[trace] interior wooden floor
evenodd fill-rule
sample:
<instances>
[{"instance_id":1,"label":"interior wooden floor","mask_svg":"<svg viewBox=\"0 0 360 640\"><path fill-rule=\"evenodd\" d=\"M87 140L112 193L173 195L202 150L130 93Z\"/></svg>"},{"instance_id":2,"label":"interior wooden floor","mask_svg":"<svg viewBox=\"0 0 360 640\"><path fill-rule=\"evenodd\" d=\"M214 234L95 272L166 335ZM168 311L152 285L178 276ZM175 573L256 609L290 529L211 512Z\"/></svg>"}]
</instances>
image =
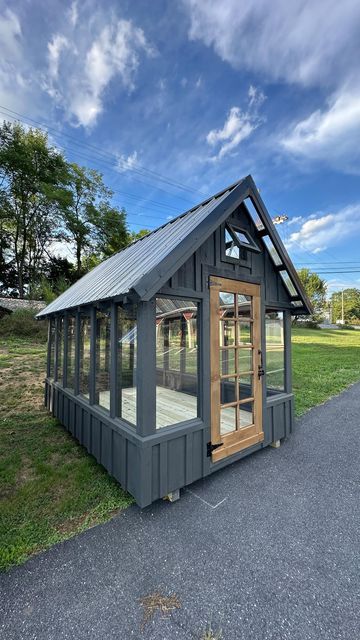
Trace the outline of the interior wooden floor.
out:
<instances>
[{"instance_id":1,"label":"interior wooden floor","mask_svg":"<svg viewBox=\"0 0 360 640\"><path fill-rule=\"evenodd\" d=\"M157 428L161 428L181 422L193 419L197 417L197 400L196 396L159 386L156 387L156 420ZM124 418L132 424L136 424L136 387L131 387L122 390L122 414ZM221 411L221 422L220 429L222 435L232 432L234 428L233 408L226 408ZM251 412L240 409L240 423L242 427L249 426L252 422L252 416ZM109 391L100 392L100 405L107 409L110 409L110 395Z\"/></svg>"}]
</instances>

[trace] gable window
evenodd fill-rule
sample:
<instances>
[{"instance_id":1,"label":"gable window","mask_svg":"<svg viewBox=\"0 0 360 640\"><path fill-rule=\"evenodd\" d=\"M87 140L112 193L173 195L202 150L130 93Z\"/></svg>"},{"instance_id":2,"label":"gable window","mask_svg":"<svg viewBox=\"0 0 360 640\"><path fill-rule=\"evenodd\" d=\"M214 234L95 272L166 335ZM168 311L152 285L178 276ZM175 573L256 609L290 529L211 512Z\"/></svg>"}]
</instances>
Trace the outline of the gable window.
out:
<instances>
[{"instance_id":1,"label":"gable window","mask_svg":"<svg viewBox=\"0 0 360 640\"><path fill-rule=\"evenodd\" d=\"M225 256L236 261L239 260L247 260L247 251L259 252L259 248L247 230L245 230L228 223L225 227L224 235L225 252Z\"/></svg>"}]
</instances>

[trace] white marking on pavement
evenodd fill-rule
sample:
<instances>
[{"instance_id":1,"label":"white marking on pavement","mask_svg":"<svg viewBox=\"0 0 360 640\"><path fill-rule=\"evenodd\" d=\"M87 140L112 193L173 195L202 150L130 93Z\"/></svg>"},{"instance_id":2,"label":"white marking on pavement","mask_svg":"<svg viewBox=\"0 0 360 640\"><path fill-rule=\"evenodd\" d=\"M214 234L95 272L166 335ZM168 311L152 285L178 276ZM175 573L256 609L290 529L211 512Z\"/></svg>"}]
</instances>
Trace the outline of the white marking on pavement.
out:
<instances>
[{"instance_id":1,"label":"white marking on pavement","mask_svg":"<svg viewBox=\"0 0 360 640\"><path fill-rule=\"evenodd\" d=\"M187 488L186 487L185 491L191 494L205 504L211 508L211 509L215 509L225 502L227 499L227 497L226 497L219 502L217 504L213 505L194 492Z\"/></svg>"}]
</instances>

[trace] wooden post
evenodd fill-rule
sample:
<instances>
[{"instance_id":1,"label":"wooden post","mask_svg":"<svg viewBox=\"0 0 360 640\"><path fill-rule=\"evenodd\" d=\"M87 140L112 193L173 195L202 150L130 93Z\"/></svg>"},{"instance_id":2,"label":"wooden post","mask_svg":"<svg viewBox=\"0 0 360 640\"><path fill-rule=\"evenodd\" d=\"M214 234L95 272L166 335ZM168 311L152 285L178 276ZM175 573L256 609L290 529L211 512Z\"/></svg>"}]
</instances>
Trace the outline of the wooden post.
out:
<instances>
[{"instance_id":1,"label":"wooden post","mask_svg":"<svg viewBox=\"0 0 360 640\"><path fill-rule=\"evenodd\" d=\"M56 382L58 378L58 345L59 339L58 341L59 327L59 318L57 315L54 320L55 324L55 335L54 356L54 381Z\"/></svg>"},{"instance_id":2,"label":"wooden post","mask_svg":"<svg viewBox=\"0 0 360 640\"><path fill-rule=\"evenodd\" d=\"M156 419L156 310L155 299L148 302L140 302L137 308L138 312L137 319L137 413L137 433L142 436L149 435L155 433Z\"/></svg>"}]
</instances>

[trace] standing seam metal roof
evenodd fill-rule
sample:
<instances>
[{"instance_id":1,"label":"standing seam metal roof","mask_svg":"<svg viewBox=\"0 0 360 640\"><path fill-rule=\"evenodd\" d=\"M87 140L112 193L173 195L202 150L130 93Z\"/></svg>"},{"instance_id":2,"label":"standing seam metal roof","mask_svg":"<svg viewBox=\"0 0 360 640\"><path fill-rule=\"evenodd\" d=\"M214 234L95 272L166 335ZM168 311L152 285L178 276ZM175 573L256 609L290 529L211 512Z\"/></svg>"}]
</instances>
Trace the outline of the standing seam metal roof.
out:
<instances>
[{"instance_id":1,"label":"standing seam metal roof","mask_svg":"<svg viewBox=\"0 0 360 640\"><path fill-rule=\"evenodd\" d=\"M242 180L241 180L226 189L167 223L156 229L106 260L89 272L40 312L37 317L41 317L56 312L97 301L109 299L126 294L140 281L143 276L154 268L220 204Z\"/></svg>"}]
</instances>

